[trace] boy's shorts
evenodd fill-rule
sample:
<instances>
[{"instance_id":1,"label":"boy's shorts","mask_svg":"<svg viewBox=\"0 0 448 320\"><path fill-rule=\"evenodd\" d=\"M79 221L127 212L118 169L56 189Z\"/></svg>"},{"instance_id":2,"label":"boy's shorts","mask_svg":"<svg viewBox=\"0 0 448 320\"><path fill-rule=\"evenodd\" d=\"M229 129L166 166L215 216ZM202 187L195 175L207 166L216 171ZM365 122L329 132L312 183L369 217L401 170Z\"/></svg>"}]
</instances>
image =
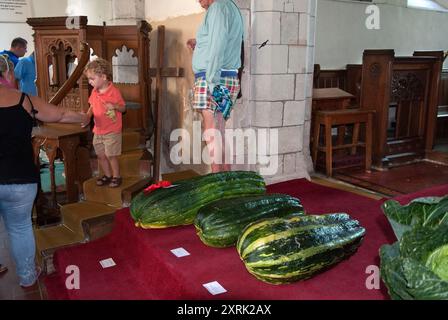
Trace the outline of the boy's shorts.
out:
<instances>
[{"instance_id":1,"label":"boy's shorts","mask_svg":"<svg viewBox=\"0 0 448 320\"><path fill-rule=\"evenodd\" d=\"M95 134L93 140L93 144L96 154L100 154L104 153L108 157L120 156L122 151L122 133L108 133L110 134L100 135Z\"/></svg>"},{"instance_id":2,"label":"boy's shorts","mask_svg":"<svg viewBox=\"0 0 448 320\"><path fill-rule=\"evenodd\" d=\"M205 77L202 73L195 76L195 82L193 87L193 91L192 104L193 109L212 109L211 95L208 89L207 80L206 82ZM228 76L224 72L221 76L220 84L227 87L230 93L231 98L234 105L240 90L240 85L238 77L236 71L234 75Z\"/></svg>"}]
</instances>

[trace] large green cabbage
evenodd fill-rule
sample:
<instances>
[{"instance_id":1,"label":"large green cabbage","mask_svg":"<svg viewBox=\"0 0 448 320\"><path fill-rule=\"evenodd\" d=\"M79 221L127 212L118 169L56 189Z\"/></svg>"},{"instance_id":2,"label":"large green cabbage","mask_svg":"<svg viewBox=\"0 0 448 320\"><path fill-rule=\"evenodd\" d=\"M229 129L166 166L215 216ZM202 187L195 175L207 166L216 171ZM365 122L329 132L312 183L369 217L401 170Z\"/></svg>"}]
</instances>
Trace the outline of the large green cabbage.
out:
<instances>
[{"instance_id":1,"label":"large green cabbage","mask_svg":"<svg viewBox=\"0 0 448 320\"><path fill-rule=\"evenodd\" d=\"M423 300L448 299L448 225L441 225L437 228L423 227L419 226L410 231L406 232L400 242L397 242L392 245L383 245L380 250L381 266L381 277L388 288L391 299L404 299L409 300L414 299Z\"/></svg>"},{"instance_id":2,"label":"large green cabbage","mask_svg":"<svg viewBox=\"0 0 448 320\"><path fill-rule=\"evenodd\" d=\"M427 197L415 199L405 206L400 205L396 200L389 200L384 202L382 209L387 218L388 218L391 225L398 240L399 240L406 231L410 230L415 226L426 226L435 227L441 224L448 223L448 196L443 197Z\"/></svg>"},{"instance_id":3,"label":"large green cabbage","mask_svg":"<svg viewBox=\"0 0 448 320\"><path fill-rule=\"evenodd\" d=\"M404 206L393 200L386 201L382 209L390 221L398 240L392 245L385 245L380 248L381 268L381 277L388 288L391 299L421 299L448 299L448 196L441 198L437 197L419 198Z\"/></svg>"}]
</instances>

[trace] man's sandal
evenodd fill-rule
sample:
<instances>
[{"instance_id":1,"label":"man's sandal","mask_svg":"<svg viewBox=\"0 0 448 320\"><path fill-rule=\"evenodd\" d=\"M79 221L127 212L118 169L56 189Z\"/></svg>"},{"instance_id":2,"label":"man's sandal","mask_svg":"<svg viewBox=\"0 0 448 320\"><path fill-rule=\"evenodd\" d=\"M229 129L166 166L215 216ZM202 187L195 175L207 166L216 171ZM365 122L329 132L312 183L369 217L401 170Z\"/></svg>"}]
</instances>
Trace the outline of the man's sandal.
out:
<instances>
[{"instance_id":1,"label":"man's sandal","mask_svg":"<svg viewBox=\"0 0 448 320\"><path fill-rule=\"evenodd\" d=\"M109 187L114 188L115 188L120 186L122 182L122 178L120 177L113 177L110 182Z\"/></svg>"},{"instance_id":2,"label":"man's sandal","mask_svg":"<svg viewBox=\"0 0 448 320\"><path fill-rule=\"evenodd\" d=\"M111 177L106 177L108 176L103 175L103 177L102 177L98 179L97 178L96 185L99 186L103 186L110 183L112 179Z\"/></svg>"}]
</instances>

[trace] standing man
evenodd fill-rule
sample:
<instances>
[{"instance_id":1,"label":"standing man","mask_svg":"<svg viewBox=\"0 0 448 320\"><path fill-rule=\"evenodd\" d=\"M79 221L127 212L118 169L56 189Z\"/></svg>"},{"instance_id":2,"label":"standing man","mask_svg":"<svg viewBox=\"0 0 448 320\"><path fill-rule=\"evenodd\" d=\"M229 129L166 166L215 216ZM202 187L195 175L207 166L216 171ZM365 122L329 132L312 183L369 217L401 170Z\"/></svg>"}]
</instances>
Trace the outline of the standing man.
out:
<instances>
[{"instance_id":1,"label":"standing man","mask_svg":"<svg viewBox=\"0 0 448 320\"><path fill-rule=\"evenodd\" d=\"M7 54L12 62L13 62L14 66L15 67L19 61L19 58L23 57L26 54L27 50L27 41L24 39L19 37L14 39L13 39L10 50L5 50L1 52L0 53L1 54Z\"/></svg>"},{"instance_id":2,"label":"standing man","mask_svg":"<svg viewBox=\"0 0 448 320\"><path fill-rule=\"evenodd\" d=\"M240 83L238 77L238 70L241 65L241 50L243 38L243 19L238 7L232 0L199 0L200 5L207 10L206 15L196 35L196 39L188 39L187 46L194 51L192 65L195 78L192 107L202 113L204 130L217 129L221 134L222 140L216 139L212 136L205 136L210 155L212 172L226 171L230 170L230 164L225 161L225 142L224 138L225 122L230 114L231 107L235 104L240 88Z\"/></svg>"},{"instance_id":3,"label":"standing man","mask_svg":"<svg viewBox=\"0 0 448 320\"><path fill-rule=\"evenodd\" d=\"M14 72L16 80L19 82L19 90L32 96L37 96L37 88L35 83L36 77L36 68L35 61L34 52L28 57L26 57L20 60L15 69Z\"/></svg>"}]
</instances>

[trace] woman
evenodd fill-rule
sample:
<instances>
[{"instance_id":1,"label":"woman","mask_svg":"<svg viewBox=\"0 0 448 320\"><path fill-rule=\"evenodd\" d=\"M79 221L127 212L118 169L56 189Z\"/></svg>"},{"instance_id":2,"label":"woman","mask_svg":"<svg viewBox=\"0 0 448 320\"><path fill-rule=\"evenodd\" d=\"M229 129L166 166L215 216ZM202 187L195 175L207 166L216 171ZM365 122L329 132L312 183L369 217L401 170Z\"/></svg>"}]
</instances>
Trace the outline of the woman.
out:
<instances>
[{"instance_id":1,"label":"woman","mask_svg":"<svg viewBox=\"0 0 448 320\"><path fill-rule=\"evenodd\" d=\"M8 84L13 77L13 68L10 60L4 56L0 56L0 202L0 215L4 222L10 241L11 252L16 263L17 273L22 287L29 287L35 284L41 270L35 266L35 243L31 218L33 205L37 192L37 185L39 178L39 172L33 161L33 154L31 138L33 124L38 120L45 122L76 123L84 123L88 121L86 114L68 111L50 104L38 97L29 97L23 93L11 88ZM6 271L4 266L0 265L0 273Z\"/></svg>"}]
</instances>

